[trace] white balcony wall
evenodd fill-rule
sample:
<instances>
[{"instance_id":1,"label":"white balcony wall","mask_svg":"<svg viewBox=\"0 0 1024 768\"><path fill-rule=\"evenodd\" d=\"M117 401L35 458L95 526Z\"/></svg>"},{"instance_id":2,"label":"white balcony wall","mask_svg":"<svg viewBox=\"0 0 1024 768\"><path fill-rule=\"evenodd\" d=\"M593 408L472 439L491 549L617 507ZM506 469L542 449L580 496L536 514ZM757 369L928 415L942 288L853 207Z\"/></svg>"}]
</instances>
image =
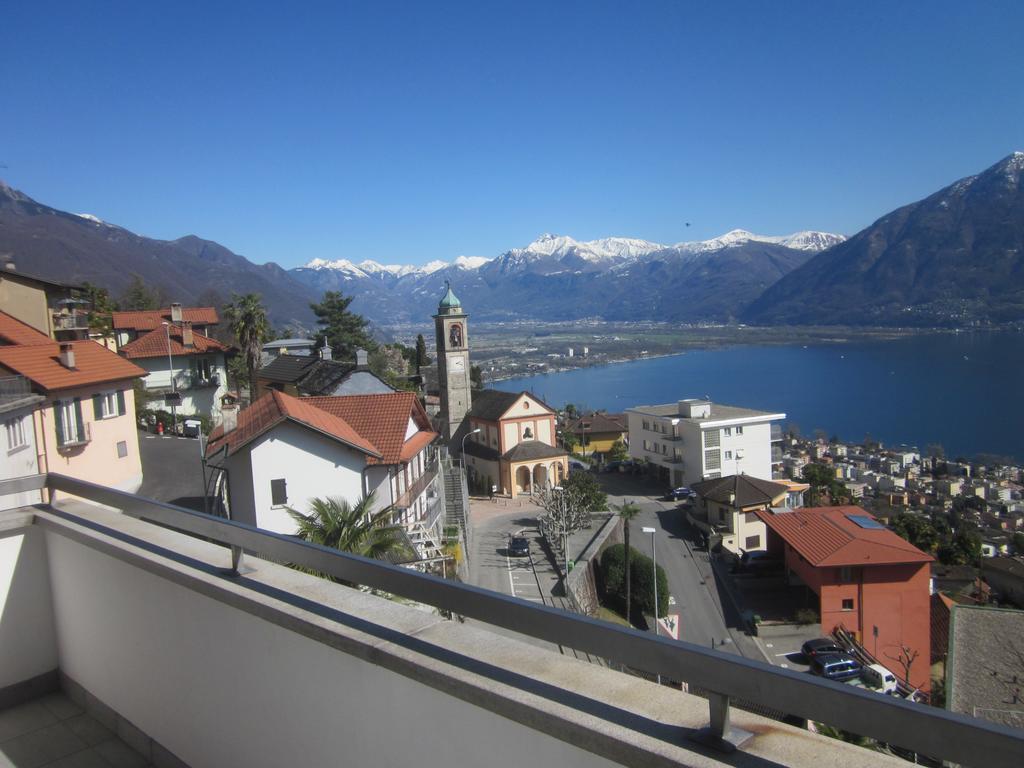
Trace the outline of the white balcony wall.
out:
<instances>
[{"instance_id":1,"label":"white balcony wall","mask_svg":"<svg viewBox=\"0 0 1024 768\"><path fill-rule=\"evenodd\" d=\"M44 535L42 530L30 526L0 531L0 690L26 681L57 669L58 662L50 584ZM11 512L0 516L0 520L13 521L18 513ZM20 519L29 520L29 515L20 515Z\"/></svg>"},{"instance_id":2,"label":"white balcony wall","mask_svg":"<svg viewBox=\"0 0 1024 768\"><path fill-rule=\"evenodd\" d=\"M414 765L418 768L463 766L514 767L525 765L598 768L617 764L359 657L393 651L386 634L413 628L432 616L367 596L356 596L374 603L348 627L324 620L325 630L313 630L323 642L279 625L275 607L264 617L205 595L177 581L186 568L140 568L56 532L48 532L61 670L193 768L209 766L383 766ZM300 610L287 608L299 623L317 618ZM374 627L385 632L380 638L372 635ZM280 568L259 562L259 569ZM329 592L343 588L325 584Z\"/></svg>"}]
</instances>

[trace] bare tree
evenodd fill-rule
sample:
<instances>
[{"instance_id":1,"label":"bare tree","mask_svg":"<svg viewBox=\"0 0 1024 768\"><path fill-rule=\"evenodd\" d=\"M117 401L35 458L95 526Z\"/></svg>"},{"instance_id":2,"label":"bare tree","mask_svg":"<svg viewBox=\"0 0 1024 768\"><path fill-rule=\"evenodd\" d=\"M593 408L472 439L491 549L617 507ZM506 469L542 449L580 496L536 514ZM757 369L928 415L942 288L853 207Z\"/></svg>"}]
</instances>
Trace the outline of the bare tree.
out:
<instances>
[{"instance_id":1,"label":"bare tree","mask_svg":"<svg viewBox=\"0 0 1024 768\"><path fill-rule=\"evenodd\" d=\"M919 655L919 651L902 644L898 656L893 656L887 653L885 654L887 658L897 663L902 667L904 672L903 679L909 686L910 682L909 677L912 665Z\"/></svg>"},{"instance_id":2,"label":"bare tree","mask_svg":"<svg viewBox=\"0 0 1024 768\"><path fill-rule=\"evenodd\" d=\"M578 530L591 527L592 522L589 508L589 495L582 489L571 485L565 488L548 486L535 495L534 499L545 511L538 521L541 532L554 548L562 550L565 566L565 576L568 572L568 564L567 541L568 535Z\"/></svg>"}]
</instances>

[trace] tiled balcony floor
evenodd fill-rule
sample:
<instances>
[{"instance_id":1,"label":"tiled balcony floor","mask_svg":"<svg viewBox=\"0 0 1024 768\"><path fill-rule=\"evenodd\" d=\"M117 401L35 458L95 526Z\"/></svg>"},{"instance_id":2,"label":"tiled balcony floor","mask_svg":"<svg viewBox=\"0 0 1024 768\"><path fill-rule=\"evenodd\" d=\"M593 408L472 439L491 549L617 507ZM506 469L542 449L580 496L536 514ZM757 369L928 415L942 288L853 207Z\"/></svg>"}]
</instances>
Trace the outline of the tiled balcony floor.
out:
<instances>
[{"instance_id":1,"label":"tiled balcony floor","mask_svg":"<svg viewBox=\"0 0 1024 768\"><path fill-rule=\"evenodd\" d=\"M52 768L143 768L152 764L63 693L54 693L43 697L0 711L0 768L38 768L44 766Z\"/></svg>"}]
</instances>

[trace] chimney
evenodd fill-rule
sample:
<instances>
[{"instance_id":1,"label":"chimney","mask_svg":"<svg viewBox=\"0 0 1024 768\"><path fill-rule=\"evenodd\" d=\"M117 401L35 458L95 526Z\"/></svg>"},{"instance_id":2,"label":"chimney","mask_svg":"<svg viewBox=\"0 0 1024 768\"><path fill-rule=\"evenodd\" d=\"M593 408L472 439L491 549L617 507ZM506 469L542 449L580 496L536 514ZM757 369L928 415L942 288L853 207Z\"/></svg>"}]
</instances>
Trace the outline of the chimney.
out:
<instances>
[{"instance_id":1,"label":"chimney","mask_svg":"<svg viewBox=\"0 0 1024 768\"><path fill-rule=\"evenodd\" d=\"M176 302L171 304L170 308L171 316L171 321L175 323L180 323L182 319L182 308L180 303Z\"/></svg>"},{"instance_id":2,"label":"chimney","mask_svg":"<svg viewBox=\"0 0 1024 768\"><path fill-rule=\"evenodd\" d=\"M221 413L222 420L221 425L224 434L228 434L237 428L238 409L238 404L233 402L226 402L222 404Z\"/></svg>"},{"instance_id":3,"label":"chimney","mask_svg":"<svg viewBox=\"0 0 1024 768\"><path fill-rule=\"evenodd\" d=\"M193 331L191 322L186 321L182 323L182 342L184 347L188 349L194 347ZM180 305L178 305L179 309L179 316L180 314ZM173 311L173 305L172 306L172 313Z\"/></svg>"},{"instance_id":4,"label":"chimney","mask_svg":"<svg viewBox=\"0 0 1024 768\"><path fill-rule=\"evenodd\" d=\"M357 368L364 369L368 367L368 352L364 349L356 349L356 360Z\"/></svg>"},{"instance_id":5,"label":"chimney","mask_svg":"<svg viewBox=\"0 0 1024 768\"><path fill-rule=\"evenodd\" d=\"M75 369L75 355L73 345L69 343L62 343L60 346L59 358L61 365L70 370Z\"/></svg>"},{"instance_id":6,"label":"chimney","mask_svg":"<svg viewBox=\"0 0 1024 768\"><path fill-rule=\"evenodd\" d=\"M321 359L329 361L333 359L332 354L332 349L328 343L326 335L323 340L323 345L320 349L320 355Z\"/></svg>"}]
</instances>

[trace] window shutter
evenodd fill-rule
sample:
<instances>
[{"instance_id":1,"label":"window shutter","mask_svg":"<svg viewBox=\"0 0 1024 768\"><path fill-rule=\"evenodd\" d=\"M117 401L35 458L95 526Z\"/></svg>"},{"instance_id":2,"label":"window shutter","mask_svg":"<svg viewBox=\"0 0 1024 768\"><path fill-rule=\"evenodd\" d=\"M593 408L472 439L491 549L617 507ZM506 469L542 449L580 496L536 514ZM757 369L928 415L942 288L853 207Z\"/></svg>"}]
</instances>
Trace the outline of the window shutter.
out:
<instances>
[{"instance_id":1,"label":"window shutter","mask_svg":"<svg viewBox=\"0 0 1024 768\"><path fill-rule=\"evenodd\" d=\"M272 503L275 506L287 504L286 479L275 479L271 481Z\"/></svg>"},{"instance_id":2,"label":"window shutter","mask_svg":"<svg viewBox=\"0 0 1024 768\"><path fill-rule=\"evenodd\" d=\"M76 437L78 441L84 441L85 437L85 433L80 398L75 398L74 403L74 408L77 430Z\"/></svg>"},{"instance_id":3,"label":"window shutter","mask_svg":"<svg viewBox=\"0 0 1024 768\"><path fill-rule=\"evenodd\" d=\"M102 404L103 396L100 394L96 394L92 397L94 412L94 419L99 420L103 418Z\"/></svg>"},{"instance_id":4,"label":"window shutter","mask_svg":"<svg viewBox=\"0 0 1024 768\"><path fill-rule=\"evenodd\" d=\"M63 411L61 400L54 403L55 424L58 446L63 446L66 441L65 438L65 431Z\"/></svg>"},{"instance_id":5,"label":"window shutter","mask_svg":"<svg viewBox=\"0 0 1024 768\"><path fill-rule=\"evenodd\" d=\"M118 415L126 415L126 407L124 391L119 389L117 392L117 409Z\"/></svg>"}]
</instances>

